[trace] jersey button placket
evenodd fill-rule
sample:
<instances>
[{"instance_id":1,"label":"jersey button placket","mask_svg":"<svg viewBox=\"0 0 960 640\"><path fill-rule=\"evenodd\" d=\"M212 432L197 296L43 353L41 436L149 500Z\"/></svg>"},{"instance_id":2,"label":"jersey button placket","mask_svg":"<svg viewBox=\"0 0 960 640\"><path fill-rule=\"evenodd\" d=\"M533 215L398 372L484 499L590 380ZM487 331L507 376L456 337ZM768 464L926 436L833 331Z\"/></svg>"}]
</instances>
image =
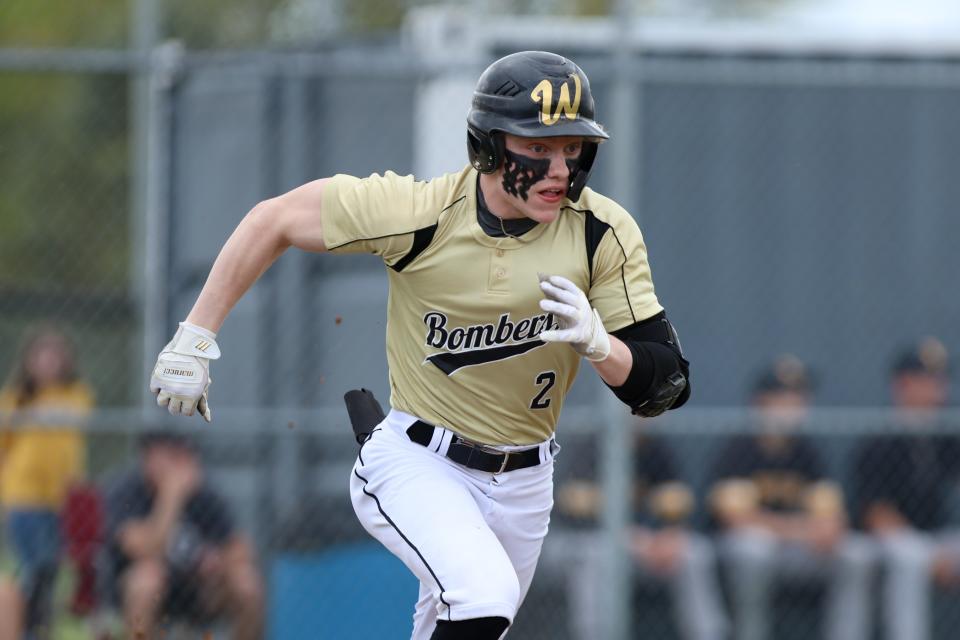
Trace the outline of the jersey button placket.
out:
<instances>
[{"instance_id":1,"label":"jersey button placket","mask_svg":"<svg viewBox=\"0 0 960 640\"><path fill-rule=\"evenodd\" d=\"M491 254L491 259L488 280L488 291L498 293L509 293L510 289L509 285L510 269L510 253L500 248L496 248Z\"/></svg>"}]
</instances>

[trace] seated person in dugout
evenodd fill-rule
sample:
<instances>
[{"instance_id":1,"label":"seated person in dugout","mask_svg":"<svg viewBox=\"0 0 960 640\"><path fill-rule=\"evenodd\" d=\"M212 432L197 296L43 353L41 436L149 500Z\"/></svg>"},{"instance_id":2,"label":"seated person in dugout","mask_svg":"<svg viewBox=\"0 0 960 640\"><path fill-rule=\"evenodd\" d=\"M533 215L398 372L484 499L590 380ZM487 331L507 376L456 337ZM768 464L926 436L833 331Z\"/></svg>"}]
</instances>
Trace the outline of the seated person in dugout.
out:
<instances>
[{"instance_id":1,"label":"seated person in dugout","mask_svg":"<svg viewBox=\"0 0 960 640\"><path fill-rule=\"evenodd\" d=\"M624 553L632 562L632 583L658 583L669 589L676 627L683 640L717 640L727 637L727 623L716 578L715 554L709 539L690 529L687 521L695 506L692 492L679 477L671 451L655 436L642 433L635 439L632 453L633 481L633 522L627 536L628 546ZM603 533L598 526L604 498L598 479L599 463L594 438L580 445L573 434L568 434L567 445L577 453L566 456L567 468L561 470L566 479L559 479L554 519L559 527L552 529L544 551L545 571L563 567L573 637L579 640L594 640L603 634Z\"/></svg>"},{"instance_id":2,"label":"seated person in dugout","mask_svg":"<svg viewBox=\"0 0 960 640\"><path fill-rule=\"evenodd\" d=\"M201 624L226 616L233 625L232 639L251 640L262 637L263 607L263 589L251 545L236 529L226 502L204 479L199 455L193 443L186 436L170 431L154 431L141 436L139 464L110 484L106 492L107 536L106 561L110 585L108 597L122 610L128 636L146 640L158 637L158 622L162 619L180 619Z\"/></svg>"},{"instance_id":3,"label":"seated person in dugout","mask_svg":"<svg viewBox=\"0 0 960 640\"><path fill-rule=\"evenodd\" d=\"M816 449L809 440L795 432L804 421L812 390L810 377L803 363L793 356L782 356L757 378L751 394L757 423L753 434L734 437L720 452L715 468L709 497L718 532L719 552L728 571L737 640L759 640L772 637L769 623L774 585L786 583L819 583L826 587L822 637L832 640L866 640L870 637L870 589L875 562L872 544L864 537L850 532L841 487L826 475Z\"/></svg>"},{"instance_id":4,"label":"seated person in dugout","mask_svg":"<svg viewBox=\"0 0 960 640\"><path fill-rule=\"evenodd\" d=\"M942 410L947 404L949 385L948 353L944 345L936 338L927 338L899 353L893 364L890 380L890 391L894 405L893 432L866 439L854 455L854 478L858 523L878 544L884 565L881 607L885 636L889 640L927 640L932 634L931 606L933 586L960 588L960 524L953 515L960 460L960 440L955 424L948 430Z\"/></svg>"}]
</instances>

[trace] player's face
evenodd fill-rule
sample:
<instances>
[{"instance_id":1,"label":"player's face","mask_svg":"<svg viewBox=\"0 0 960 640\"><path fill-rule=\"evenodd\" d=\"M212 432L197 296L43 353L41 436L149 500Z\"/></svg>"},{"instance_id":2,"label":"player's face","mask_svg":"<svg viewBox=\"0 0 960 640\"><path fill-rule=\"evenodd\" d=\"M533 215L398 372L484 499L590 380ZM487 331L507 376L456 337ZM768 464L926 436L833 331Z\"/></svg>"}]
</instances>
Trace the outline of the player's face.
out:
<instances>
[{"instance_id":1,"label":"player's face","mask_svg":"<svg viewBox=\"0 0 960 640\"><path fill-rule=\"evenodd\" d=\"M44 387L53 384L63 379L69 363L69 350L63 339L55 335L49 335L41 338L31 346L26 356L25 367L28 375L37 386Z\"/></svg>"},{"instance_id":2,"label":"player's face","mask_svg":"<svg viewBox=\"0 0 960 640\"><path fill-rule=\"evenodd\" d=\"M499 188L493 189L494 194L484 193L488 205L495 214L506 219L527 217L538 222L552 222L557 216L566 195L570 174L567 162L576 160L581 153L583 137L524 138L507 134L505 138L506 157L496 176Z\"/></svg>"},{"instance_id":3,"label":"player's face","mask_svg":"<svg viewBox=\"0 0 960 640\"><path fill-rule=\"evenodd\" d=\"M171 448L162 444L153 444L144 452L143 461L144 474L151 484L158 485L161 480L169 471L171 466L170 461L172 458Z\"/></svg>"},{"instance_id":4,"label":"player's face","mask_svg":"<svg viewBox=\"0 0 960 640\"><path fill-rule=\"evenodd\" d=\"M754 403L759 412L760 419L765 431L779 433L792 431L804 421L809 405L809 397L804 393L788 390L766 392L754 397Z\"/></svg>"},{"instance_id":5,"label":"player's face","mask_svg":"<svg viewBox=\"0 0 960 640\"><path fill-rule=\"evenodd\" d=\"M916 373L904 373L895 378L893 385L893 394L896 405L904 409L917 410L927 410L938 409L946 404L948 393L948 382L940 376L918 372Z\"/></svg>"}]
</instances>

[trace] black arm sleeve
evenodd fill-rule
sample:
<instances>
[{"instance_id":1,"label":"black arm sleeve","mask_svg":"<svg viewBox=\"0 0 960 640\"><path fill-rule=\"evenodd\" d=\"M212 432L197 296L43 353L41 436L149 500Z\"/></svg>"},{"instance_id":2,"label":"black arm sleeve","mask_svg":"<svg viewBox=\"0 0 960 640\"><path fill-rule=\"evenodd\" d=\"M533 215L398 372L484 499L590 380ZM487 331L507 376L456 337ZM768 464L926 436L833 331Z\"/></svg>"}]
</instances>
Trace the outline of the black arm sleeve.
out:
<instances>
[{"instance_id":1,"label":"black arm sleeve","mask_svg":"<svg viewBox=\"0 0 960 640\"><path fill-rule=\"evenodd\" d=\"M649 318L612 332L612 334L626 344L633 356L633 365L626 381L619 387L608 386L621 401L630 406L633 413L649 417L658 415L664 411L682 406L690 397L689 363L684 357L675 331L667 319L664 311Z\"/></svg>"}]
</instances>

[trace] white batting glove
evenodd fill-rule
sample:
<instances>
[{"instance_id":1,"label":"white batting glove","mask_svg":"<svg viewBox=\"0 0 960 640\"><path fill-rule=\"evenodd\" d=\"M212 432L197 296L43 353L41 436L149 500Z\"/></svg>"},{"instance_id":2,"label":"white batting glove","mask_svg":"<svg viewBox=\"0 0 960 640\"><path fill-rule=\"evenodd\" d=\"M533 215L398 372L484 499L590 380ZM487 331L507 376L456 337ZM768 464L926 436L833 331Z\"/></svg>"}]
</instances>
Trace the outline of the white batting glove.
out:
<instances>
[{"instance_id":1,"label":"white batting glove","mask_svg":"<svg viewBox=\"0 0 960 640\"><path fill-rule=\"evenodd\" d=\"M191 416L197 409L207 422L211 422L212 416L208 401L208 389L211 381L209 374L209 361L219 359L221 354L215 339L216 334L204 328L185 322L181 322L178 330L173 338L160 353L150 381L150 390L157 395L157 402L160 407L166 406L170 414Z\"/></svg>"},{"instance_id":2,"label":"white batting glove","mask_svg":"<svg viewBox=\"0 0 960 640\"><path fill-rule=\"evenodd\" d=\"M610 340L598 313L591 305L585 294L571 281L561 276L545 276L540 273L540 288L547 297L539 302L542 310L553 314L557 318L559 329L542 331L539 337L546 342L567 342L582 356L591 361L598 362L606 359L610 352Z\"/></svg>"}]
</instances>

